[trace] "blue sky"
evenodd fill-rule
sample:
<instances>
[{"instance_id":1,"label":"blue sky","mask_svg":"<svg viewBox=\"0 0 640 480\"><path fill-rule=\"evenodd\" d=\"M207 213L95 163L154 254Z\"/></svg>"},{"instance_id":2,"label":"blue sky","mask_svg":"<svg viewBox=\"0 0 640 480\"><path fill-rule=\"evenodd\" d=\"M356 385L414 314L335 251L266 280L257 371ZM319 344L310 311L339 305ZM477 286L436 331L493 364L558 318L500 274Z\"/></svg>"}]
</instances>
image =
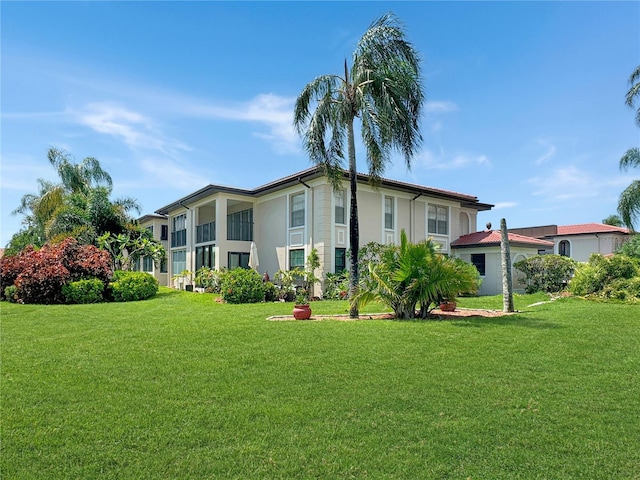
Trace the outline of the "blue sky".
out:
<instances>
[{"instance_id":1,"label":"blue sky","mask_svg":"<svg viewBox=\"0 0 640 480\"><path fill-rule=\"evenodd\" d=\"M319 74L339 73L361 35L373 20L391 9L402 19L408 36L422 56L427 99L422 126L424 142L409 172L400 157L386 170L385 177L476 195L483 202L495 204L494 210L479 215L479 227L506 217L509 227L597 222L616 211L618 195L638 174L618 171L619 158L629 148L640 145L640 130L634 124L633 111L623 104L630 74L640 62L640 2L320 2L316 3L282 2L1 2L1 245L5 245L20 226L20 217L10 215L24 194L37 192L36 178L57 178L45 155L50 146L62 147L77 159L95 156L114 179L114 197L135 197L147 214L210 183L252 188L311 166L292 127L292 105L306 83ZM359 170L366 170L364 150L357 147Z\"/></svg>"}]
</instances>

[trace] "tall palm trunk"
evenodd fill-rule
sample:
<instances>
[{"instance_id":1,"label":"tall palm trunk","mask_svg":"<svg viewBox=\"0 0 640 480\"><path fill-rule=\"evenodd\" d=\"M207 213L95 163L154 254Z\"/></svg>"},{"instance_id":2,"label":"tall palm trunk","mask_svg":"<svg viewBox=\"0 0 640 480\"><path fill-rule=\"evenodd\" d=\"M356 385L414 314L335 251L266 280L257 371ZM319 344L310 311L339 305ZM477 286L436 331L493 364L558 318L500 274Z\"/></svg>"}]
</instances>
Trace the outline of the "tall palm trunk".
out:
<instances>
[{"instance_id":1,"label":"tall palm trunk","mask_svg":"<svg viewBox=\"0 0 640 480\"><path fill-rule=\"evenodd\" d=\"M359 285L359 265L358 261L359 249L359 228L358 217L357 194L357 173L355 151L355 144L353 123L352 119L347 128L348 153L349 163L350 199L350 249L351 253L350 260L350 273L349 296L351 299L355 299L358 293ZM352 302L350 306L350 318L358 318L359 314L359 310L356 302Z\"/></svg>"},{"instance_id":2,"label":"tall palm trunk","mask_svg":"<svg viewBox=\"0 0 640 480\"><path fill-rule=\"evenodd\" d=\"M502 280L503 286L503 312L514 312L512 275L511 266L511 261L510 248L506 220L503 218L500 223L501 239Z\"/></svg>"}]
</instances>

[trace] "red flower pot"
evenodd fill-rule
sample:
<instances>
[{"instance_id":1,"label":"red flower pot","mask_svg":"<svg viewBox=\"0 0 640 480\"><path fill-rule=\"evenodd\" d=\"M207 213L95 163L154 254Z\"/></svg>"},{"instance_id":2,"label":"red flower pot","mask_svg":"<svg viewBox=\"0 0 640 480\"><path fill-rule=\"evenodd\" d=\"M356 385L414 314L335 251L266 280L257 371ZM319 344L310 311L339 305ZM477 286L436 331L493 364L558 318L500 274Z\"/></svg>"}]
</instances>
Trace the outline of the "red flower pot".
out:
<instances>
[{"instance_id":1,"label":"red flower pot","mask_svg":"<svg viewBox=\"0 0 640 480\"><path fill-rule=\"evenodd\" d=\"M305 320L310 318L311 314L311 309L309 305L295 305L293 309L293 315L295 319L300 320Z\"/></svg>"}]
</instances>

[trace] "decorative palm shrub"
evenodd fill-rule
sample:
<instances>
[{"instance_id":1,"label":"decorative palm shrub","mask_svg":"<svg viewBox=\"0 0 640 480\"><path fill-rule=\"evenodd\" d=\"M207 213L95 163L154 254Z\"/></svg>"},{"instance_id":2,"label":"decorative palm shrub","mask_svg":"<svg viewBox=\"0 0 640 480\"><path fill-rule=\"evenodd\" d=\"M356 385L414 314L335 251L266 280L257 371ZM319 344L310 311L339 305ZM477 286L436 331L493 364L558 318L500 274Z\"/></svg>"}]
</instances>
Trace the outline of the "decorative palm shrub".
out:
<instances>
[{"instance_id":1,"label":"decorative palm shrub","mask_svg":"<svg viewBox=\"0 0 640 480\"><path fill-rule=\"evenodd\" d=\"M360 287L360 292L352 301L361 307L374 300L380 301L393 309L396 318L426 318L429 312L443 300L453 300L459 295L465 293L475 293L480 285L480 278L477 270L474 266L463 261L438 254L437 247L430 239L414 244L408 241L405 230L402 230L400 245L379 245L369 250L373 252L367 266L368 274L364 275Z\"/></svg>"}]
</instances>

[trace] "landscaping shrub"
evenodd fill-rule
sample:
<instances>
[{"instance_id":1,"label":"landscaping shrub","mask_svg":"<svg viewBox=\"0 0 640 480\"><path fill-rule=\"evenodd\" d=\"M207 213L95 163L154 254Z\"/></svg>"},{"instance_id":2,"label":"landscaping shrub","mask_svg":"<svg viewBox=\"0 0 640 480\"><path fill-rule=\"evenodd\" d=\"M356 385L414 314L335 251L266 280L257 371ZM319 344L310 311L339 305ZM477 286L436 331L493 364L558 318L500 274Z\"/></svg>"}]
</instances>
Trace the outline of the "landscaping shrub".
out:
<instances>
[{"instance_id":1,"label":"landscaping shrub","mask_svg":"<svg viewBox=\"0 0 640 480\"><path fill-rule=\"evenodd\" d=\"M338 274L327 273L325 281L325 290L323 298L329 300L342 300L348 297L349 287L349 274L347 270Z\"/></svg>"},{"instance_id":2,"label":"landscaping shrub","mask_svg":"<svg viewBox=\"0 0 640 480\"><path fill-rule=\"evenodd\" d=\"M272 302L278 300L278 292L275 285L271 282L268 281L263 283L264 289L264 300L267 302Z\"/></svg>"},{"instance_id":3,"label":"landscaping shrub","mask_svg":"<svg viewBox=\"0 0 640 480\"><path fill-rule=\"evenodd\" d=\"M576 268L576 262L568 257L552 254L547 255L537 255L515 263L514 267L525 275L525 280L527 284L526 293L534 293L540 291L549 293L553 293L561 291L565 288L572 277Z\"/></svg>"},{"instance_id":4,"label":"landscaping shrub","mask_svg":"<svg viewBox=\"0 0 640 480\"><path fill-rule=\"evenodd\" d=\"M104 282L97 278L80 280L63 285L62 290L66 303L86 304L93 303L97 303L103 301L103 295L105 287Z\"/></svg>"},{"instance_id":5,"label":"landscaping shrub","mask_svg":"<svg viewBox=\"0 0 640 480\"><path fill-rule=\"evenodd\" d=\"M254 303L262 301L265 297L263 279L254 269L244 269L239 267L232 270L228 270L222 275L221 284L221 289L222 297L226 302L235 304L244 303Z\"/></svg>"},{"instance_id":6,"label":"landscaping shrub","mask_svg":"<svg viewBox=\"0 0 640 480\"><path fill-rule=\"evenodd\" d=\"M640 259L640 234L635 234L616 251L617 254L625 255L629 257Z\"/></svg>"},{"instance_id":7,"label":"landscaping shrub","mask_svg":"<svg viewBox=\"0 0 640 480\"><path fill-rule=\"evenodd\" d=\"M122 302L142 300L152 297L157 293L159 286L158 281L151 274L144 272L116 271L113 277L113 281L108 285L108 293L111 300L118 302Z\"/></svg>"},{"instance_id":8,"label":"landscaping shrub","mask_svg":"<svg viewBox=\"0 0 640 480\"><path fill-rule=\"evenodd\" d=\"M28 247L17 255L0 259L0 276L1 282L0 291L3 295L7 286L15 285L17 289L15 294L19 303L39 303L43 304L64 303L65 298L62 292L62 287L70 282L86 278L97 278L105 283L109 280L112 274L109 254L91 245L80 245L74 238L68 238L58 244L47 244L38 250Z\"/></svg>"},{"instance_id":9,"label":"landscaping shrub","mask_svg":"<svg viewBox=\"0 0 640 480\"><path fill-rule=\"evenodd\" d=\"M207 293L220 293L220 289L221 275L223 275L223 271L219 271L208 267L202 267L196 271L195 276L195 282L196 286L204 288Z\"/></svg>"},{"instance_id":10,"label":"landscaping shrub","mask_svg":"<svg viewBox=\"0 0 640 480\"><path fill-rule=\"evenodd\" d=\"M3 295L4 293L4 298L11 303L16 303L17 301L17 288L13 285L9 286L7 286L4 290Z\"/></svg>"},{"instance_id":11,"label":"landscaping shrub","mask_svg":"<svg viewBox=\"0 0 640 480\"><path fill-rule=\"evenodd\" d=\"M572 294L584 296L589 295L601 298L610 298L628 301L640 301L640 260L623 255L616 255L606 258L598 254L593 254L587 264L583 264L578 267L569 286Z\"/></svg>"}]
</instances>

